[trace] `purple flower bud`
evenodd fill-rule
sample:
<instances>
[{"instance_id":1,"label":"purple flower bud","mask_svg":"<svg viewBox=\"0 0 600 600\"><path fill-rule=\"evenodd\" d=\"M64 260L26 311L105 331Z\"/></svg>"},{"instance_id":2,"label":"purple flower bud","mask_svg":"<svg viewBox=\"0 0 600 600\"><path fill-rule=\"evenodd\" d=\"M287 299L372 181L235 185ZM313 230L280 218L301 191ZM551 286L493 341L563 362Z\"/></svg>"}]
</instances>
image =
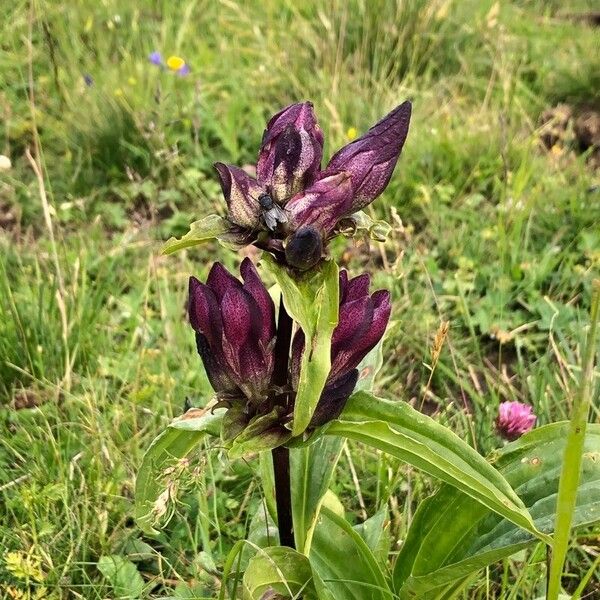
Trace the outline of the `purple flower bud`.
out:
<instances>
[{"instance_id":1,"label":"purple flower bud","mask_svg":"<svg viewBox=\"0 0 600 600\"><path fill-rule=\"evenodd\" d=\"M312 184L315 179L321 163L323 142L323 135L317 123L311 102L303 102L288 106L271 118L264 133L257 165L257 178L260 185L266 188L276 202L283 205L295 194Z\"/></svg>"},{"instance_id":2,"label":"purple flower bud","mask_svg":"<svg viewBox=\"0 0 600 600\"><path fill-rule=\"evenodd\" d=\"M94 85L94 81L93 77L89 74L85 73L83 77L85 83L87 87L90 87Z\"/></svg>"},{"instance_id":3,"label":"purple flower bud","mask_svg":"<svg viewBox=\"0 0 600 600\"><path fill-rule=\"evenodd\" d=\"M323 252L323 241L322 234L312 227L308 226L299 229L292 234L287 241L285 248L285 255L287 264L301 271L307 270L314 266L321 260Z\"/></svg>"},{"instance_id":4,"label":"purple flower bud","mask_svg":"<svg viewBox=\"0 0 600 600\"><path fill-rule=\"evenodd\" d=\"M189 317L196 334L198 350L210 381L217 394L225 397L243 394L247 399L258 403L266 396L273 368L273 345L275 334L275 311L273 302L250 259L245 258L240 269L244 282L240 282L219 263L213 264L205 285L192 276L190 280Z\"/></svg>"},{"instance_id":5,"label":"purple flower bud","mask_svg":"<svg viewBox=\"0 0 600 600\"><path fill-rule=\"evenodd\" d=\"M157 66L163 66L163 61L161 53L158 51L154 51L148 56L148 60L153 64Z\"/></svg>"},{"instance_id":6,"label":"purple flower bud","mask_svg":"<svg viewBox=\"0 0 600 600\"><path fill-rule=\"evenodd\" d=\"M354 200L351 212L355 212L363 208L370 203L383 192L389 182L407 136L411 114L411 103L406 101L391 112L374 126L364 135L339 150L331 159L325 171L325 174L346 171L350 173L355 192Z\"/></svg>"},{"instance_id":7,"label":"purple flower bud","mask_svg":"<svg viewBox=\"0 0 600 600\"><path fill-rule=\"evenodd\" d=\"M526 404L515 401L507 401L500 404L496 423L498 431L502 437L510 441L515 440L525 433L531 430L535 425L537 418L531 406Z\"/></svg>"},{"instance_id":8,"label":"purple flower bud","mask_svg":"<svg viewBox=\"0 0 600 600\"><path fill-rule=\"evenodd\" d=\"M353 202L353 188L350 173L340 172L326 177L316 182L305 191L295 196L287 203L286 208L289 214L290 224L293 230L309 226L321 232L325 236L331 232L341 217L346 215L351 210Z\"/></svg>"},{"instance_id":9,"label":"purple flower bud","mask_svg":"<svg viewBox=\"0 0 600 600\"><path fill-rule=\"evenodd\" d=\"M331 367L325 387L316 409L311 426L317 426L337 417L341 412L355 385L358 377L357 366L370 350L374 348L384 334L391 312L390 296L388 291L380 290L369 296L369 274L364 274L349 281L347 271L343 270L340 273L340 303L338 324L333 332L331 350ZM301 359L305 343L304 333L299 329L293 340L291 365L292 377L292 384L295 390L299 379Z\"/></svg>"},{"instance_id":10,"label":"purple flower bud","mask_svg":"<svg viewBox=\"0 0 600 600\"><path fill-rule=\"evenodd\" d=\"M261 207L258 198L264 191L252 177L246 173L243 169L218 162L214 165L218 173L222 190L228 206L228 217L231 222L242 227L253 230L261 227Z\"/></svg>"}]
</instances>

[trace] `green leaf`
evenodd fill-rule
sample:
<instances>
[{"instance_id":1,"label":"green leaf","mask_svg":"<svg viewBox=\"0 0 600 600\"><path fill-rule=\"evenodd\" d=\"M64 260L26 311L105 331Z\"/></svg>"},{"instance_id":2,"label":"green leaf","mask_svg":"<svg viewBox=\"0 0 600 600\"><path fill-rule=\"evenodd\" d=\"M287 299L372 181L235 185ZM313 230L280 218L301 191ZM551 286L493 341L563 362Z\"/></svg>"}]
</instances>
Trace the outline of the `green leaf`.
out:
<instances>
[{"instance_id":1,"label":"green leaf","mask_svg":"<svg viewBox=\"0 0 600 600\"><path fill-rule=\"evenodd\" d=\"M339 300L339 276L337 264L332 260L324 261L318 270L312 270L306 273L293 275L284 267L278 264L268 255L264 255L261 262L274 277L282 292L285 308L291 316L301 327L305 335L305 350L302 357L301 370L295 404L292 432L293 437L301 435L309 424L331 368L331 337L338 320Z\"/></svg>"},{"instance_id":2,"label":"green leaf","mask_svg":"<svg viewBox=\"0 0 600 600\"><path fill-rule=\"evenodd\" d=\"M431 590L468 576L485 566L509 556L539 541L532 535L490 510L455 488L444 484L435 495L422 502L415 515L407 537L396 562L394 574L394 587L405 598L422 597ZM559 479L568 423L558 423L538 428L498 451L494 459L495 464L528 507L537 529L549 535L553 528ZM585 441L581 478L573 520L574 526L584 526L600 521L600 425L590 423Z\"/></svg>"},{"instance_id":3,"label":"green leaf","mask_svg":"<svg viewBox=\"0 0 600 600\"><path fill-rule=\"evenodd\" d=\"M269 592L276 593L285 598L293 599L318 600L313 582L312 568L306 556L288 547L277 546L259 550L249 562L243 578L243 600L261 600Z\"/></svg>"},{"instance_id":4,"label":"green leaf","mask_svg":"<svg viewBox=\"0 0 600 600\"><path fill-rule=\"evenodd\" d=\"M136 480L135 495L135 519L141 530L150 535L159 533L153 526L162 517L169 518L169 503L172 499L172 490L167 480L168 471L173 468L194 449L207 434L217 436L225 409L218 409L213 412L209 409L199 409L193 408L181 417L173 421L166 430L154 439L143 458Z\"/></svg>"},{"instance_id":5,"label":"green leaf","mask_svg":"<svg viewBox=\"0 0 600 600\"><path fill-rule=\"evenodd\" d=\"M358 598L373 600L391 600L392 594L384 575L370 549L362 538L351 526L348 522L325 507L322 507L315 530L309 556L311 564L331 596L337 600L354 600Z\"/></svg>"},{"instance_id":6,"label":"green leaf","mask_svg":"<svg viewBox=\"0 0 600 600\"><path fill-rule=\"evenodd\" d=\"M314 529L324 496L327 491L344 443L343 438L321 437L317 442L305 448L290 449L290 466L292 494L292 510L296 547L302 552L308 555Z\"/></svg>"},{"instance_id":7,"label":"green leaf","mask_svg":"<svg viewBox=\"0 0 600 600\"><path fill-rule=\"evenodd\" d=\"M365 542L382 568L387 564L387 560L391 545L391 538L389 530L390 521L389 523L387 506L384 506L374 515L359 525L354 526L354 530L358 533Z\"/></svg>"},{"instance_id":8,"label":"green leaf","mask_svg":"<svg viewBox=\"0 0 600 600\"><path fill-rule=\"evenodd\" d=\"M113 589L116 598L120 600L136 600L140 598L144 589L144 582L134 563L129 560L118 555L101 556L97 564L97 568L108 581Z\"/></svg>"},{"instance_id":9,"label":"green leaf","mask_svg":"<svg viewBox=\"0 0 600 600\"><path fill-rule=\"evenodd\" d=\"M189 232L179 239L174 237L170 238L162 247L161 252L164 255L172 254L180 250L198 245L216 238L230 231L231 227L231 223L226 219L216 214L212 214L192 223Z\"/></svg>"},{"instance_id":10,"label":"green leaf","mask_svg":"<svg viewBox=\"0 0 600 600\"><path fill-rule=\"evenodd\" d=\"M350 398L341 416L324 427L323 432L327 435L339 435L360 441L394 456L435 477L460 489L479 502L541 538L549 539L536 530L529 514L523 503L502 475L472 448L447 428L413 409L405 402L392 402L378 398L368 393L359 391Z\"/></svg>"}]
</instances>

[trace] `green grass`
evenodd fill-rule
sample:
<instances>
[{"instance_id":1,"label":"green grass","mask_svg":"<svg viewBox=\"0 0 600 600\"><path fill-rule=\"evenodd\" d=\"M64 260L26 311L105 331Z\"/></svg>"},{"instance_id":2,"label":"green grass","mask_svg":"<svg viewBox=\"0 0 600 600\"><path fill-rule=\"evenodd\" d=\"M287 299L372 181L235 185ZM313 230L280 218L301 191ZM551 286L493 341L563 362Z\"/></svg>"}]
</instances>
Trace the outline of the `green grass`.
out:
<instances>
[{"instance_id":1,"label":"green grass","mask_svg":"<svg viewBox=\"0 0 600 600\"><path fill-rule=\"evenodd\" d=\"M539 144L539 114L560 101L600 110L597 57L600 53L600 30L560 17L563 13L591 10L593 3L522 1L497 6L492 2L291 1L101 2L38 2L14 2L0 28L0 153L10 156L14 168L0 174L0 218L10 212L14 217L0 232L0 550L0 596L10 598L103 598L117 595L96 566L101 555L130 556L144 576L145 596L212 597L227 549L245 534L261 497L256 463L227 463L217 450L204 454L205 470L186 474L177 514L158 541L143 539L132 521L133 481L144 450L168 420L182 412L185 398L200 406L210 398L210 389L195 352L184 308L188 274L203 275L213 260L238 261L216 245L168 258L158 256L161 239L181 234L196 217L224 208L211 164L217 160L241 164L254 161L266 117L288 102L312 99L326 135L326 155L345 142L348 128L363 130L402 99L412 98L415 112L408 141L391 185L370 210L396 223L386 248L340 241L336 248L352 270L372 270L375 284L393 290L394 312L377 389L386 396L421 403L484 453L501 444L492 427L499 401L506 399L532 402L541 424L567 417L575 391L594 275L600 267L600 205L597 174L572 144L560 144L549 154ZM436 485L391 459L353 444L350 453L367 511L390 505L394 536L402 540L417 502ZM542 594L546 558L540 549L498 564L477 578L464 598L533 598ZM598 530L585 533L569 554L564 586L573 591L598 554ZM59 276L36 179L25 156L38 133L55 237ZM183 56L192 65L192 76L179 79L148 64L147 55L154 49ZM352 478L342 469L334 486L352 518L359 522L361 508ZM450 321L449 333L430 383L430 349L441 320ZM599 593L600 580L593 574L585 593ZM35 107L28 95L30 62ZM600 421L597 395L591 418ZM84 74L92 75L94 86L85 87Z\"/></svg>"}]
</instances>

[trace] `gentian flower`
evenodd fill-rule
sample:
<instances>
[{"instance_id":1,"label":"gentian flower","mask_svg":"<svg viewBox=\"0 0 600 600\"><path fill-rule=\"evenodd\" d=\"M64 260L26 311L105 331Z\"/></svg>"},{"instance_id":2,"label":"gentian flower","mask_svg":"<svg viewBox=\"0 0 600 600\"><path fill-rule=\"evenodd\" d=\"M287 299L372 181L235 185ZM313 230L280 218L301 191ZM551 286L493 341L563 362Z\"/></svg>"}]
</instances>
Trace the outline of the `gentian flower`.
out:
<instances>
[{"instance_id":1,"label":"gentian flower","mask_svg":"<svg viewBox=\"0 0 600 600\"><path fill-rule=\"evenodd\" d=\"M257 246L273 253L278 260L300 270L306 270L317 264L324 254L327 242L339 232L342 221L363 208L383 192L390 179L407 136L411 112L411 102L404 102L373 127L363 136L353 141L335 153L325 170L320 169L323 144L323 137L310 102L290 105L275 115L268 123L264 134L258 159L256 180L238 167L215 163L228 209L228 219L232 227L231 235L239 237L239 244L243 245L250 240Z\"/></svg>"},{"instance_id":2,"label":"gentian flower","mask_svg":"<svg viewBox=\"0 0 600 600\"><path fill-rule=\"evenodd\" d=\"M515 440L525 433L531 430L534 426L537 418L531 406L517 401L507 401L500 404L496 423L498 431L502 437L510 441Z\"/></svg>"},{"instance_id":3,"label":"gentian flower","mask_svg":"<svg viewBox=\"0 0 600 600\"><path fill-rule=\"evenodd\" d=\"M273 349L275 334L275 311L273 302L250 259L246 258L240 266L243 283L227 271L224 266L217 262L211 268L205 285L193 276L189 282L189 318L196 335L197 348L206 370L210 383L220 399L227 401L242 401L246 404L260 404L267 396L273 369Z\"/></svg>"},{"instance_id":4,"label":"gentian flower","mask_svg":"<svg viewBox=\"0 0 600 600\"><path fill-rule=\"evenodd\" d=\"M390 294L385 290L379 290L369 295L370 276L366 273L349 280L347 271L343 270L340 273L340 299L338 324L333 332L331 350L331 370L309 427L317 427L339 416L356 385L359 375L357 367L369 351L373 349L382 338L388 323L391 311ZM292 376L292 388L297 389L300 372L301 359L305 343L304 333L300 330L295 334L292 346L291 372Z\"/></svg>"}]
</instances>

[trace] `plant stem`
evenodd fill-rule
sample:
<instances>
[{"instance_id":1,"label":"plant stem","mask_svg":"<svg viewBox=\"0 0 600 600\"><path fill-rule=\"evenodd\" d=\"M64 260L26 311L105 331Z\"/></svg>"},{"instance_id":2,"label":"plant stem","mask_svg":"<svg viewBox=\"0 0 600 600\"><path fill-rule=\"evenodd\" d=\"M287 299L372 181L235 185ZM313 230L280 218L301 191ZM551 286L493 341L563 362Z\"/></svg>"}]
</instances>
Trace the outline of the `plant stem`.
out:
<instances>
[{"instance_id":1,"label":"plant stem","mask_svg":"<svg viewBox=\"0 0 600 600\"><path fill-rule=\"evenodd\" d=\"M281 545L295 548L294 540L292 514L290 474L289 449L281 446L272 450L278 525ZM272 384L278 387L284 387L288 385L289 357L293 323L285 308L281 297L280 301L276 343L274 351L275 361Z\"/></svg>"},{"instance_id":2,"label":"plant stem","mask_svg":"<svg viewBox=\"0 0 600 600\"><path fill-rule=\"evenodd\" d=\"M552 548L552 555L547 594L547 600L557 600L560 592L562 571L568 547L573 512L575 507L581 468L587 422L593 389L593 375L594 357L596 349L596 335L600 302L600 279L593 282L593 295L591 313L591 321L583 357L580 385L574 404L564 453L558 493L554 536Z\"/></svg>"}]
</instances>

